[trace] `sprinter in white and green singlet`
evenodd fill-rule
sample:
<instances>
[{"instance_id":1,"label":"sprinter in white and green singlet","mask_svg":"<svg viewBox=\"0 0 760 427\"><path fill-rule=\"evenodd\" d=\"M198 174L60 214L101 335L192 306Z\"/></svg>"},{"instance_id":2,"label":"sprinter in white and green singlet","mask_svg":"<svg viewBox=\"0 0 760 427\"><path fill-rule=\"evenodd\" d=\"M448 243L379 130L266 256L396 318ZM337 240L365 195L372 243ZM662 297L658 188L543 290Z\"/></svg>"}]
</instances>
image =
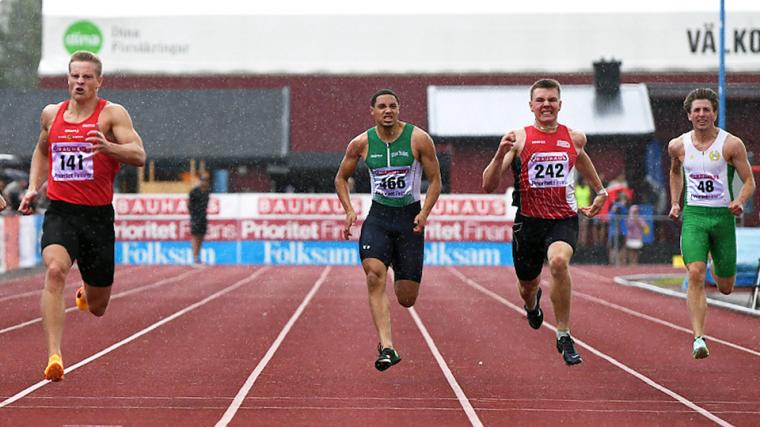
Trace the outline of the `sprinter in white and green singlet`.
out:
<instances>
[{"instance_id":1,"label":"sprinter in white and green singlet","mask_svg":"<svg viewBox=\"0 0 760 427\"><path fill-rule=\"evenodd\" d=\"M359 241L360 254L368 288L371 313L379 340L378 355L374 366L382 372L402 360L392 343L389 301L385 291L388 267L392 267L394 272L394 289L398 302L405 307L412 307L417 298L421 279L424 254L424 227L441 191L440 169L433 141L427 133L411 124L399 121L399 98L392 90L382 89L371 97L370 112L376 125L361 134L349 143L335 179L336 192L346 213L344 238L349 239L357 217L351 202L348 181L355 171L361 158L369 168L373 204L363 224ZM424 203L421 204L420 190L423 172L429 183Z\"/></svg>"},{"instance_id":2,"label":"sprinter in white and green singlet","mask_svg":"<svg viewBox=\"0 0 760 427\"><path fill-rule=\"evenodd\" d=\"M736 273L736 244L735 229L736 217L743 213L743 205L751 196L755 189L755 183L748 160L746 148L741 139L715 126L718 108L718 96L712 89L694 89L685 100L683 106L694 129L670 141L668 151L671 158L670 187L672 206L669 216L676 221L682 213L681 248L683 258L688 270L687 304L695 338L692 345L692 354L695 359L707 358L709 352L703 337L706 311L705 277L708 254L712 257L712 274L721 293L728 294L733 291ZM739 194L734 194L731 183L736 172L743 183ZM683 195L683 212L680 206Z\"/></svg>"}]
</instances>

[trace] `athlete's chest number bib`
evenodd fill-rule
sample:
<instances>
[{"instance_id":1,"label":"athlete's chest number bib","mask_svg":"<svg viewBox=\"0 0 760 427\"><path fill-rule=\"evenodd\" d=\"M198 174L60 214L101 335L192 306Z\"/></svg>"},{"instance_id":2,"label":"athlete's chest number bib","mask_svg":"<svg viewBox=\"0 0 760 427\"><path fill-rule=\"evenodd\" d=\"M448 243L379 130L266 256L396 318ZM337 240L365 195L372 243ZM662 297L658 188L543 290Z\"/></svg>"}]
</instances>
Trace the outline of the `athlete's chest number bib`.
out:
<instances>
[{"instance_id":1,"label":"athlete's chest number bib","mask_svg":"<svg viewBox=\"0 0 760 427\"><path fill-rule=\"evenodd\" d=\"M88 142L54 142L51 147L52 159L52 176L55 181L73 181L94 180L94 165L93 158L94 154L91 150L92 144Z\"/></svg>"},{"instance_id":2,"label":"athlete's chest number bib","mask_svg":"<svg viewBox=\"0 0 760 427\"><path fill-rule=\"evenodd\" d=\"M567 153L561 152L543 152L532 154L528 162L528 180L531 187L543 188L558 187L563 187L567 185L567 178L569 174L569 157Z\"/></svg>"},{"instance_id":3,"label":"athlete's chest number bib","mask_svg":"<svg viewBox=\"0 0 760 427\"><path fill-rule=\"evenodd\" d=\"M404 167L378 168L373 171L373 187L376 193L389 198L400 198L405 196L410 190L411 186L408 185L408 175L411 169L408 165Z\"/></svg>"},{"instance_id":4,"label":"athlete's chest number bib","mask_svg":"<svg viewBox=\"0 0 760 427\"><path fill-rule=\"evenodd\" d=\"M690 198L693 200L710 200L722 198L725 190L722 182L718 176L702 173L693 173L688 176L688 186Z\"/></svg>"}]
</instances>

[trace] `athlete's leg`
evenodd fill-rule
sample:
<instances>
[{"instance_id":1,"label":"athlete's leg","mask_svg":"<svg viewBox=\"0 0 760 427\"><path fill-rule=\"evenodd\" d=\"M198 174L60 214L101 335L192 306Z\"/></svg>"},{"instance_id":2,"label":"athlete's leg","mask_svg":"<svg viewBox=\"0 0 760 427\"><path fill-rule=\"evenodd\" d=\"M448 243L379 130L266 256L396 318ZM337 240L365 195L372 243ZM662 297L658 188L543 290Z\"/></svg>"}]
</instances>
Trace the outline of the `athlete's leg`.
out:
<instances>
[{"instance_id":1,"label":"athlete's leg","mask_svg":"<svg viewBox=\"0 0 760 427\"><path fill-rule=\"evenodd\" d=\"M695 338L704 334L704 328L706 313L706 299L705 286L706 266L705 262L698 261L687 264L688 276L687 304L690 320Z\"/></svg>"},{"instance_id":2,"label":"athlete's leg","mask_svg":"<svg viewBox=\"0 0 760 427\"><path fill-rule=\"evenodd\" d=\"M716 275L714 270L711 270L712 277L716 283L718 288L721 293L727 295L733 292L736 280L736 275L728 277L720 277Z\"/></svg>"},{"instance_id":3,"label":"athlete's leg","mask_svg":"<svg viewBox=\"0 0 760 427\"><path fill-rule=\"evenodd\" d=\"M547 255L549 267L551 272L551 299L557 323L557 329L560 331L569 331L570 327L571 287L572 284L569 272L569 265L573 252L572 246L563 241L555 241L549 246Z\"/></svg>"},{"instance_id":4,"label":"athlete's leg","mask_svg":"<svg viewBox=\"0 0 760 427\"><path fill-rule=\"evenodd\" d=\"M377 331L379 340L382 348L393 347L391 333L391 326L389 302L386 292L387 268L381 260L374 258L367 258L362 261L362 266L365 271L369 297L369 302L372 318Z\"/></svg>"},{"instance_id":5,"label":"athlete's leg","mask_svg":"<svg viewBox=\"0 0 760 427\"><path fill-rule=\"evenodd\" d=\"M420 283L412 280L396 280L394 283L394 290L399 304L408 308L414 305L418 296L419 292Z\"/></svg>"},{"instance_id":6,"label":"athlete's leg","mask_svg":"<svg viewBox=\"0 0 760 427\"><path fill-rule=\"evenodd\" d=\"M104 315L109 304L112 286L103 287L93 286L85 283L85 298L90 312L95 316L99 317Z\"/></svg>"},{"instance_id":7,"label":"athlete's leg","mask_svg":"<svg viewBox=\"0 0 760 427\"><path fill-rule=\"evenodd\" d=\"M531 280L524 280L518 279L517 285L519 293L521 297L525 302L524 306L528 309L531 310L535 309L537 301L537 290L538 292L541 277L540 274L537 277Z\"/></svg>"},{"instance_id":8,"label":"athlete's leg","mask_svg":"<svg viewBox=\"0 0 760 427\"><path fill-rule=\"evenodd\" d=\"M720 292L727 295L733 291L735 285L737 256L736 236L735 217L729 213L724 213L720 220L713 229L710 234L710 250L712 257L711 274Z\"/></svg>"},{"instance_id":9,"label":"athlete's leg","mask_svg":"<svg viewBox=\"0 0 760 427\"><path fill-rule=\"evenodd\" d=\"M200 263L200 252L203 239L202 235L193 234L191 237L191 244L193 260L194 263Z\"/></svg>"},{"instance_id":10,"label":"athlete's leg","mask_svg":"<svg viewBox=\"0 0 760 427\"><path fill-rule=\"evenodd\" d=\"M63 332L65 315L65 301L63 293L67 276L72 266L72 261L67 251L62 245L52 244L45 247L42 253L46 268L45 283L41 298L41 308L43 328L46 334L49 357L55 354L61 354L61 344Z\"/></svg>"}]
</instances>

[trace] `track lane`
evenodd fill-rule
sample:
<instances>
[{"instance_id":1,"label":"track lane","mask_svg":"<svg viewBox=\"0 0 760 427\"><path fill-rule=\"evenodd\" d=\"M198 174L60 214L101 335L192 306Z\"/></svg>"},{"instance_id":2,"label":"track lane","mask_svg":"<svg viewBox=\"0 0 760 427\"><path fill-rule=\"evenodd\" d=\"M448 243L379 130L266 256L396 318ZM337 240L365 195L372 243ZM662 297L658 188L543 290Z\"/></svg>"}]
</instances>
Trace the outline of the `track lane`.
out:
<instances>
[{"instance_id":1,"label":"track lane","mask_svg":"<svg viewBox=\"0 0 760 427\"><path fill-rule=\"evenodd\" d=\"M670 398L586 351L584 364L572 367L565 366L554 346L554 333L546 328L536 331L529 328L523 314L503 305L490 296L460 282L456 275L438 269L426 271L429 288L428 297L438 306L446 304L443 309L430 308L426 305L416 308L422 318L427 319L432 336L440 338L442 354L452 361L452 370L486 425L498 424L508 416L511 424L518 425L557 423L559 419L576 425L593 424L609 424L640 425L675 421L680 418L671 414L682 406ZM492 278L502 284L509 278L503 272L493 271ZM612 399L609 387L614 387L615 393ZM509 286L514 294L517 290Z\"/></svg>"},{"instance_id":2,"label":"track lane","mask_svg":"<svg viewBox=\"0 0 760 427\"><path fill-rule=\"evenodd\" d=\"M643 319L586 299L575 297L573 301L573 330L576 337L618 360L699 406L730 422L740 425L759 414L756 404L759 384L757 375L748 375L748 366L758 366L757 356L723 346L711 345L711 357L703 361L694 361L690 354L690 336L678 330ZM645 292L636 299L628 295L620 296L619 289L627 293L630 289L617 285L586 284L583 279L576 276L574 284L574 293L581 289L585 292L594 293L600 298L627 298L629 302L621 305L635 305L647 299L646 306L661 307L665 311L672 311L672 298ZM478 275L483 285L516 304L523 304L514 286L504 286L503 275L490 277L481 270L472 275ZM741 322L736 324L739 329L755 329L756 319L749 316L740 316ZM548 299L544 306L547 321L553 323L554 319ZM588 364L588 350L578 349L586 360L580 367ZM721 355L716 357L715 351L720 351ZM727 405L717 402L732 402Z\"/></svg>"},{"instance_id":3,"label":"track lane","mask_svg":"<svg viewBox=\"0 0 760 427\"><path fill-rule=\"evenodd\" d=\"M269 269L265 273L225 294L163 325L159 328L83 367L58 385L70 386L62 393L50 385L12 407L0 409L1 418L5 409L15 409L11 419L29 418L40 422L57 417L72 425L94 424L159 425L211 425L221 415L249 370L263 354L286 319L291 304L305 293L303 282L308 281L314 273L306 269L297 269L285 274L291 280L283 281L282 274ZM235 267L225 273L225 268L207 269L204 274L197 273L192 283L185 283L173 288L164 288L152 295L141 295L132 304L136 307L146 303L145 298L162 301L172 309L186 307L228 287L233 280L248 278L255 269ZM161 319L169 313L169 309L162 309ZM178 305L166 303L178 299ZM37 402L44 407L34 406L30 402Z\"/></svg>"},{"instance_id":4,"label":"track lane","mask_svg":"<svg viewBox=\"0 0 760 427\"><path fill-rule=\"evenodd\" d=\"M309 304L246 398L230 425L239 426L282 425L376 425L380 422L385 425L421 425L466 426L470 423L408 312L396 303L390 282L387 288L391 302L394 343L403 360L385 372L377 372L374 367L376 336L369 312L365 279L359 267L334 267L327 281Z\"/></svg>"}]
</instances>

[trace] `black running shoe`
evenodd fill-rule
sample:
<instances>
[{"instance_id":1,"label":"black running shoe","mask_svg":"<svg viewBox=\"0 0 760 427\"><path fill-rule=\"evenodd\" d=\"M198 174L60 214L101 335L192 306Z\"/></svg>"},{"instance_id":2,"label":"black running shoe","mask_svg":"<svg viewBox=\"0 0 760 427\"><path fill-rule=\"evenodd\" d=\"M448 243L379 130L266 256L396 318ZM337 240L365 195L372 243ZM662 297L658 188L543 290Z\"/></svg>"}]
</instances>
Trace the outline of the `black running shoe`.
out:
<instances>
[{"instance_id":1,"label":"black running shoe","mask_svg":"<svg viewBox=\"0 0 760 427\"><path fill-rule=\"evenodd\" d=\"M574 347L574 341L569 335L565 335L560 337L557 341L556 344L558 352L562 354L564 360L567 365L573 365L578 364L582 362L582 358L576 351Z\"/></svg>"},{"instance_id":2,"label":"black running shoe","mask_svg":"<svg viewBox=\"0 0 760 427\"><path fill-rule=\"evenodd\" d=\"M402 360L394 348L383 348L379 343L378 348L379 355L375 363L376 370L383 371L400 362Z\"/></svg>"},{"instance_id":3,"label":"black running shoe","mask_svg":"<svg viewBox=\"0 0 760 427\"><path fill-rule=\"evenodd\" d=\"M542 293L541 289L539 286L536 296L536 305L533 310L529 310L525 305L524 307L530 327L534 329L538 329L541 327L544 317L543 312L540 307L540 300Z\"/></svg>"}]
</instances>

